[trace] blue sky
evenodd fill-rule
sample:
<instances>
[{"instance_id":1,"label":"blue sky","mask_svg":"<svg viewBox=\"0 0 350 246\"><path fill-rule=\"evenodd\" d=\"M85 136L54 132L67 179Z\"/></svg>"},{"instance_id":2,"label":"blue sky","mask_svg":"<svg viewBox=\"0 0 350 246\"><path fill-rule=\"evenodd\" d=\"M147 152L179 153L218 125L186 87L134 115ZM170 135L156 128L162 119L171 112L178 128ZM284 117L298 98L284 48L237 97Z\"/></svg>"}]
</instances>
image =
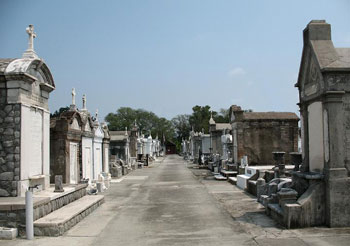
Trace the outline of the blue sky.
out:
<instances>
[{"instance_id":1,"label":"blue sky","mask_svg":"<svg viewBox=\"0 0 350 246\"><path fill-rule=\"evenodd\" d=\"M35 50L51 69L56 85L56 90L51 94L50 103L51 111L70 104L72 87L76 87L78 107L81 107L81 95L86 93L88 109L93 113L98 107L101 120L108 112L114 112L121 106L146 109L170 119L178 114L189 113L194 105L210 105L215 111L236 104L255 111L289 111L298 112L298 92L294 87L299 69L302 47L302 31L311 19L324 19L332 25L332 38L336 47L350 47L350 0L301 0L287 1L275 0L263 1L259 0L235 1L180 0L174 1L166 0L90 1L86 0L62 1L32 1L0 0L0 57L20 57L27 47L27 35L24 28L33 23L37 34L35 41Z\"/></svg>"}]
</instances>

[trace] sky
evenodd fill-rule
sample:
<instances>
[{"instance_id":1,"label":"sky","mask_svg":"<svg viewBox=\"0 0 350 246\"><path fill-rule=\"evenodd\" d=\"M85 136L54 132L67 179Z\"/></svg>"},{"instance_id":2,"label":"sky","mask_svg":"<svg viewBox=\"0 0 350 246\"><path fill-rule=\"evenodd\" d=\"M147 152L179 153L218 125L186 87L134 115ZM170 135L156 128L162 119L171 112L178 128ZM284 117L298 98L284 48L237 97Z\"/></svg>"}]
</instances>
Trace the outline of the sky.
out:
<instances>
[{"instance_id":1,"label":"sky","mask_svg":"<svg viewBox=\"0 0 350 246\"><path fill-rule=\"evenodd\" d=\"M294 85L297 79L302 50L302 31L312 19L325 19L332 27L332 39L335 47L350 47L350 0L296 0L292 1L272 0L226 0L140 0L110 1L70 0L50 1L40 0L32 1L0 0L0 58L21 57L27 47L28 39L25 29L29 24L33 24L37 35L34 44L35 51L47 64L54 78L56 89L50 94L49 109L53 111L71 104L71 89L75 88L77 96L77 106L81 109L83 93L87 95L87 107L93 114L98 108L100 121L110 112L114 112L121 107L141 108L155 113L159 116L170 119L179 114L190 114L194 105L210 105L213 110L226 109L235 104L254 111L289 111L298 113L298 92Z\"/></svg>"}]
</instances>

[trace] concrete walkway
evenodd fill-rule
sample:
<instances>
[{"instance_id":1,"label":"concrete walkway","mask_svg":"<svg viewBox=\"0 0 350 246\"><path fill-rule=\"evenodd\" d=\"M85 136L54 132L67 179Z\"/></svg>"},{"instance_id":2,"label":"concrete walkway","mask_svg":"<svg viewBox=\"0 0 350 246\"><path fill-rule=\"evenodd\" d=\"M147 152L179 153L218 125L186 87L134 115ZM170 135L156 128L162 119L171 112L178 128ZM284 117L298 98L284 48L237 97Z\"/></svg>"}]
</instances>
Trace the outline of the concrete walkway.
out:
<instances>
[{"instance_id":1,"label":"concrete walkway","mask_svg":"<svg viewBox=\"0 0 350 246\"><path fill-rule=\"evenodd\" d=\"M0 246L15 245L72 245L124 245L224 245L349 245L350 237L350 228L340 229L317 228L297 230L285 230L277 225L264 214L262 208L252 197L226 182L211 179L206 170L193 169L178 156L169 156L162 162L153 163L149 168L137 170L113 183L110 189L105 194L105 203L94 212L61 237L53 238L38 238L32 241L18 239L13 241L0 241Z\"/></svg>"}]
</instances>

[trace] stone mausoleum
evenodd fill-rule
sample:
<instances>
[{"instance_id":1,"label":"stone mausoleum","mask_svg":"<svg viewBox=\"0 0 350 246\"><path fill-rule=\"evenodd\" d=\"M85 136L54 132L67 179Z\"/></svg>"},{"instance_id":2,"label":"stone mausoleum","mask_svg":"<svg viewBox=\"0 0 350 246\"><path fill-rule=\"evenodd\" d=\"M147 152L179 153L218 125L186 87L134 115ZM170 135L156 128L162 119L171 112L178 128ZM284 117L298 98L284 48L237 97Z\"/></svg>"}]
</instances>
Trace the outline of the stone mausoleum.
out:
<instances>
[{"instance_id":1,"label":"stone mausoleum","mask_svg":"<svg viewBox=\"0 0 350 246\"><path fill-rule=\"evenodd\" d=\"M55 117L52 117L50 123L50 146L51 152L50 161L51 183L55 183L55 175L62 175L63 183L68 184L76 184L81 181L82 177L81 152L81 145L83 121L75 105L75 101L74 100L68 111L63 112Z\"/></svg>"},{"instance_id":2,"label":"stone mausoleum","mask_svg":"<svg viewBox=\"0 0 350 246\"><path fill-rule=\"evenodd\" d=\"M298 124L299 118L295 113L289 112L252 112L242 110L240 106L234 105L230 107L230 121L232 126L233 150L233 158L235 163L240 163L243 156L248 156L248 165L272 165L274 162L272 152L276 151L280 151L288 153L298 151ZM289 156L286 155L285 162L289 164Z\"/></svg>"},{"instance_id":3,"label":"stone mausoleum","mask_svg":"<svg viewBox=\"0 0 350 246\"><path fill-rule=\"evenodd\" d=\"M291 187L277 190L275 198L264 200L269 202L265 204L266 212L288 228L326 225L331 227L350 226L350 115L350 48L335 48L331 40L331 26L323 20L319 21L315 20L308 24L303 33L304 44L297 86L299 90L299 102L301 117L302 156L300 170L297 165L293 174Z\"/></svg>"},{"instance_id":4,"label":"stone mausoleum","mask_svg":"<svg viewBox=\"0 0 350 246\"><path fill-rule=\"evenodd\" d=\"M28 48L23 55L22 58L0 59L0 197L12 196L13 197L24 195L29 186L39 185L39 189L46 189L50 183L50 152L49 148L50 136L50 114L48 105L49 95L55 88L55 84L50 70L44 61L38 57L34 50L33 41L35 35L33 26L31 24L27 29L29 40Z\"/></svg>"}]
</instances>

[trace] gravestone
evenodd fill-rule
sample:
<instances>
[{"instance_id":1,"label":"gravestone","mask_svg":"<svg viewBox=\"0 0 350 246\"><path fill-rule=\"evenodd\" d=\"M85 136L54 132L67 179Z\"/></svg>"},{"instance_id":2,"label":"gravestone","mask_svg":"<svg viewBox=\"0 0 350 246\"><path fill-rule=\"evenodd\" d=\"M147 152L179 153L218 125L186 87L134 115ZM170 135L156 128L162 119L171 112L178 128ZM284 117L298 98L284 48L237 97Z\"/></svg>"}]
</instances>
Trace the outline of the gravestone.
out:
<instances>
[{"instance_id":1,"label":"gravestone","mask_svg":"<svg viewBox=\"0 0 350 246\"><path fill-rule=\"evenodd\" d=\"M53 77L48 67L37 55L34 50L34 43L33 41L36 36L34 32L34 28L31 24L26 30L29 36L28 48L20 59L0 59L0 196L23 196L30 185L39 185L43 190L49 187L50 168L49 163L50 159L49 143L50 115L48 105L49 95L55 88Z\"/></svg>"},{"instance_id":2,"label":"gravestone","mask_svg":"<svg viewBox=\"0 0 350 246\"><path fill-rule=\"evenodd\" d=\"M64 192L63 186L63 182L62 175L55 175L55 188L54 192Z\"/></svg>"}]
</instances>

